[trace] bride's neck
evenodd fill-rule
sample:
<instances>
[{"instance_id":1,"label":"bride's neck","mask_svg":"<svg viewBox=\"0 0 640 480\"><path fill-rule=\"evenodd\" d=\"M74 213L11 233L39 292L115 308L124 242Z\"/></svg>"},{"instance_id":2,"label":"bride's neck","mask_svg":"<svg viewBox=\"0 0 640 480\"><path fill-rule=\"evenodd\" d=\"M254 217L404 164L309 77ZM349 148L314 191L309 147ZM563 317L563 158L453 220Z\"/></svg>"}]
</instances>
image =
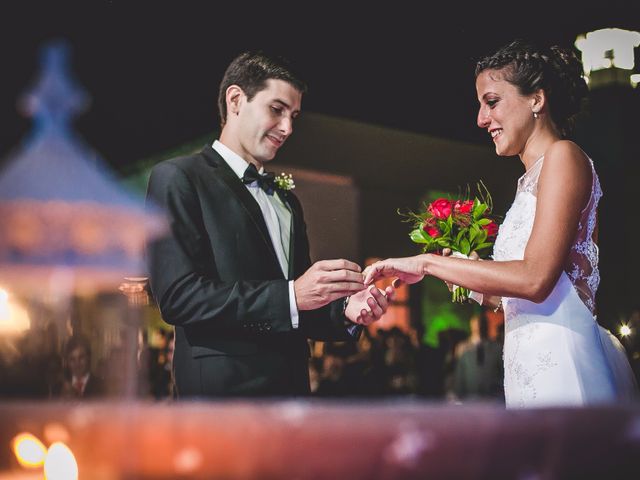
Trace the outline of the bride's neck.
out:
<instances>
[{"instance_id":1,"label":"bride's neck","mask_svg":"<svg viewBox=\"0 0 640 480\"><path fill-rule=\"evenodd\" d=\"M533 166L540 157L542 157L547 150L552 144L561 139L561 137L555 129L541 128L540 130L534 131L527 141L523 150L520 154L520 158L526 169L527 170Z\"/></svg>"}]
</instances>

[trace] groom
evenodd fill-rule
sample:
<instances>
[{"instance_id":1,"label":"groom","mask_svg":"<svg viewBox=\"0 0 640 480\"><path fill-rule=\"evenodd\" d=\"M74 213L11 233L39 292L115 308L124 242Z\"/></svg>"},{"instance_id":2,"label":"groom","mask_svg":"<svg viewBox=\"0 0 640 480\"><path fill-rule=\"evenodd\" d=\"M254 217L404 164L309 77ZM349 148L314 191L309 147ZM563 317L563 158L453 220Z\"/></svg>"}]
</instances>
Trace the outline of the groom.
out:
<instances>
[{"instance_id":1,"label":"groom","mask_svg":"<svg viewBox=\"0 0 640 480\"><path fill-rule=\"evenodd\" d=\"M365 289L360 267L348 260L325 260L311 265L305 224L300 203L287 186L264 173L264 164L271 161L292 132L306 87L283 61L262 54L244 53L233 60L227 69L220 85L218 101L222 128L220 138L197 154L164 161L153 167L146 197L166 209L171 234L148 245L151 289L165 321L175 326L174 373L178 397L262 396L302 395L309 392L307 337L322 340L351 340L357 338L362 326L378 320L386 310L393 290Z\"/></svg>"}]
</instances>

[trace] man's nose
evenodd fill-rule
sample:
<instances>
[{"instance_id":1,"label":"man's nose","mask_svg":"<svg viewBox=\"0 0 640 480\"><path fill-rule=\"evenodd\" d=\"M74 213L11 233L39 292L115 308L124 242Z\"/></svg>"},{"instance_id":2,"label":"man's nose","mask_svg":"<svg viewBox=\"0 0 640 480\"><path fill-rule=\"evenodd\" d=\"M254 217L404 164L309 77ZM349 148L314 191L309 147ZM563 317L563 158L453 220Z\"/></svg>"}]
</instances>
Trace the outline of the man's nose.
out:
<instances>
[{"instance_id":1,"label":"man's nose","mask_svg":"<svg viewBox=\"0 0 640 480\"><path fill-rule=\"evenodd\" d=\"M279 126L280 130L284 135L288 136L292 133L293 129L293 121L292 117L284 116L281 121Z\"/></svg>"}]
</instances>

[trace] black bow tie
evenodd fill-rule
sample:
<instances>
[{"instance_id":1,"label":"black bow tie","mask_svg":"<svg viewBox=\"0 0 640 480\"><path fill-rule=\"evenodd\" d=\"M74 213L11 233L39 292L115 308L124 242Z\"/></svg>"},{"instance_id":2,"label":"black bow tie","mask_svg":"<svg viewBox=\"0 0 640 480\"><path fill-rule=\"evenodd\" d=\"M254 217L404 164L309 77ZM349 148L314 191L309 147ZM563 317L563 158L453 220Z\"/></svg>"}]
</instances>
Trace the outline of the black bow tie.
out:
<instances>
[{"instance_id":1,"label":"black bow tie","mask_svg":"<svg viewBox=\"0 0 640 480\"><path fill-rule=\"evenodd\" d=\"M268 172L264 174L260 174L254 164L249 164L242 178L243 184L251 184L257 182L259 187L263 189L268 195L273 195L275 186L275 174L271 172Z\"/></svg>"}]
</instances>

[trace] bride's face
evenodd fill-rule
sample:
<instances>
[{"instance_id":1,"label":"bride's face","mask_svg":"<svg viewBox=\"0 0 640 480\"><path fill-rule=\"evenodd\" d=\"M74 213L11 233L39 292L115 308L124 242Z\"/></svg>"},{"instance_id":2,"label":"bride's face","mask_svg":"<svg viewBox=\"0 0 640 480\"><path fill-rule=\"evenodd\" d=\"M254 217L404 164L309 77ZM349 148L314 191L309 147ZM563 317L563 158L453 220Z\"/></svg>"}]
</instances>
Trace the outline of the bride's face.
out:
<instances>
[{"instance_id":1,"label":"bride's face","mask_svg":"<svg viewBox=\"0 0 640 480\"><path fill-rule=\"evenodd\" d=\"M478 75L476 82L477 95L480 105L476 125L487 130L493 141L498 155L505 156L514 156L522 153L529 138L533 132L534 122L532 111L532 97L520 95L517 87L503 79L502 71L490 70L485 70Z\"/></svg>"}]
</instances>

